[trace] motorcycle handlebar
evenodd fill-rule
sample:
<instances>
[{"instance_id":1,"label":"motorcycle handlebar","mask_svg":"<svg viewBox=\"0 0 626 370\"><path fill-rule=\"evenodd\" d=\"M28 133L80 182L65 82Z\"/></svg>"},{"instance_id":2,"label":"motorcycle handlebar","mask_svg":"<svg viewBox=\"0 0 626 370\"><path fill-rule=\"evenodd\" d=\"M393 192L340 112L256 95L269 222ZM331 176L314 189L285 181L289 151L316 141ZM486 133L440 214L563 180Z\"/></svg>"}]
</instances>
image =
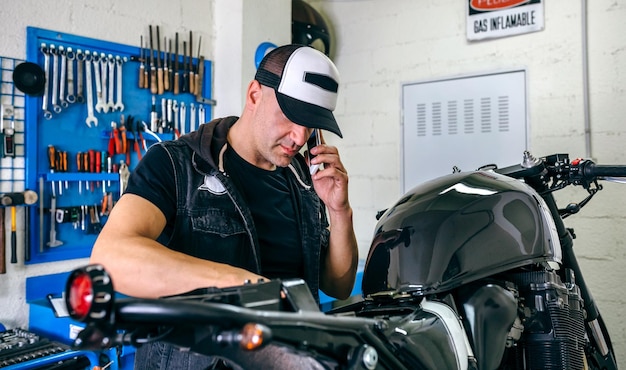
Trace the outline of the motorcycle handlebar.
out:
<instances>
[{"instance_id":1,"label":"motorcycle handlebar","mask_svg":"<svg viewBox=\"0 0 626 370\"><path fill-rule=\"evenodd\" d=\"M595 163L588 161L590 162L585 163L582 169L583 175L586 178L611 177L626 177L626 166L622 165L596 165Z\"/></svg>"}]
</instances>

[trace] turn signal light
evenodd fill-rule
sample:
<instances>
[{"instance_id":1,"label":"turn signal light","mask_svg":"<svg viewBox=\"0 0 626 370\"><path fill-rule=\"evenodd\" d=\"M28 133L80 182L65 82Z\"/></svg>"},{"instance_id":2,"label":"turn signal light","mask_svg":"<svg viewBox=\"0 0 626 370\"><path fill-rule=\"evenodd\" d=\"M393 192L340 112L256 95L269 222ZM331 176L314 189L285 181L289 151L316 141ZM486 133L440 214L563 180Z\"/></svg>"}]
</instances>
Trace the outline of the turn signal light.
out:
<instances>
[{"instance_id":1,"label":"turn signal light","mask_svg":"<svg viewBox=\"0 0 626 370\"><path fill-rule=\"evenodd\" d=\"M74 270L70 275L66 284L65 297L65 302L71 317L77 321L86 322L109 319L113 303L113 296L114 292L111 279L108 274L101 265L88 265L88 266Z\"/></svg>"},{"instance_id":2,"label":"turn signal light","mask_svg":"<svg viewBox=\"0 0 626 370\"><path fill-rule=\"evenodd\" d=\"M271 330L267 327L263 325L259 324L252 323L248 323L241 329L240 345L243 349L248 350L255 350L262 347L265 344L271 339Z\"/></svg>"}]
</instances>

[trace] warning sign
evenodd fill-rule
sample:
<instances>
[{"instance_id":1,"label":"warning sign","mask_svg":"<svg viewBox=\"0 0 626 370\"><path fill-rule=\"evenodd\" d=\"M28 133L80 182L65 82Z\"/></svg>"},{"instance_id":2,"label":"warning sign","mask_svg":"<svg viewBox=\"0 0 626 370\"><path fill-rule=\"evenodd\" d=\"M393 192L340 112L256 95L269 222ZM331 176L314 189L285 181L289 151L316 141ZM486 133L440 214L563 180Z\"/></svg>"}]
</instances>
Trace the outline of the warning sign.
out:
<instances>
[{"instance_id":1,"label":"warning sign","mask_svg":"<svg viewBox=\"0 0 626 370\"><path fill-rule=\"evenodd\" d=\"M543 5L541 0L468 0L467 36L468 40L478 40L503 37L544 30L544 20Z\"/></svg>"}]
</instances>

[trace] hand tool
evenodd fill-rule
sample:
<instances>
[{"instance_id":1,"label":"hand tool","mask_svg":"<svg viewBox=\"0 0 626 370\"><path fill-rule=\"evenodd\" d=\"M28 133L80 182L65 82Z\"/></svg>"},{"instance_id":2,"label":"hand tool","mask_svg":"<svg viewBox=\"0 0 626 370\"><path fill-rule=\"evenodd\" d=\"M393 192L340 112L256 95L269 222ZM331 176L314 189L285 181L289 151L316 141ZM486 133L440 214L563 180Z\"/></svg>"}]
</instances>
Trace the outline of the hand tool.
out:
<instances>
[{"instance_id":1,"label":"hand tool","mask_svg":"<svg viewBox=\"0 0 626 370\"><path fill-rule=\"evenodd\" d=\"M77 85L76 100L79 104L84 102L83 85L84 78L83 77L84 73L83 73L85 66L85 61L86 55L81 49L77 49L76 55L77 67Z\"/></svg>"},{"instance_id":2,"label":"hand tool","mask_svg":"<svg viewBox=\"0 0 626 370\"><path fill-rule=\"evenodd\" d=\"M125 162L121 161L120 162L119 170L120 178L120 196L122 196L128 183L128 179L130 174L128 167Z\"/></svg>"},{"instance_id":3,"label":"hand tool","mask_svg":"<svg viewBox=\"0 0 626 370\"><path fill-rule=\"evenodd\" d=\"M31 190L26 190L22 192L16 192L6 193L0 194L0 204L3 206L8 206L31 205L36 203L39 197L38 197L37 193Z\"/></svg>"},{"instance_id":4,"label":"hand tool","mask_svg":"<svg viewBox=\"0 0 626 370\"><path fill-rule=\"evenodd\" d=\"M77 172L84 172L83 163L83 156L82 152L77 152L76 157ZM78 182L79 194L82 194L82 185L83 181L80 181Z\"/></svg>"},{"instance_id":5,"label":"hand tool","mask_svg":"<svg viewBox=\"0 0 626 370\"><path fill-rule=\"evenodd\" d=\"M156 94L158 92L157 83L157 77L156 68L154 62L154 53L153 44L152 29L152 25L149 26L150 38L150 90L152 94Z\"/></svg>"},{"instance_id":6,"label":"hand tool","mask_svg":"<svg viewBox=\"0 0 626 370\"><path fill-rule=\"evenodd\" d=\"M111 111L115 111L116 107L114 100L115 76L115 69L116 63L115 59L112 54L109 54L107 59L108 73L108 98L106 104L106 108L107 106L106 112Z\"/></svg>"},{"instance_id":7,"label":"hand tool","mask_svg":"<svg viewBox=\"0 0 626 370\"><path fill-rule=\"evenodd\" d=\"M115 59L116 67L117 88L116 101L113 107L118 111L124 111L124 105L122 101L123 71L123 64L126 60L126 56L122 59L120 56L116 56L116 61Z\"/></svg>"},{"instance_id":8,"label":"hand tool","mask_svg":"<svg viewBox=\"0 0 626 370\"><path fill-rule=\"evenodd\" d=\"M160 36L160 28L157 24L156 28L157 48L157 88L158 94L163 94L164 90L163 79L163 68L161 64L161 59Z\"/></svg>"},{"instance_id":9,"label":"hand tool","mask_svg":"<svg viewBox=\"0 0 626 370\"><path fill-rule=\"evenodd\" d=\"M169 77L168 60L170 51L167 46L167 39L168 38L164 37L164 46L165 52L164 50L165 55L163 61L164 61L163 70L163 87L165 91L169 91L170 90ZM171 42L170 45L171 47Z\"/></svg>"},{"instance_id":10,"label":"hand tool","mask_svg":"<svg viewBox=\"0 0 626 370\"><path fill-rule=\"evenodd\" d=\"M114 156L115 154L119 154L121 151L121 145L119 137L119 131L117 127L117 123L113 121L111 123L111 131L109 140L108 147L109 156Z\"/></svg>"},{"instance_id":11,"label":"hand tool","mask_svg":"<svg viewBox=\"0 0 626 370\"><path fill-rule=\"evenodd\" d=\"M91 56L89 51L85 51L85 60L84 58L85 66L86 87L87 103L87 107L88 115L85 122L87 126L91 128L91 125L98 126L98 121L94 114L93 95L92 74L92 61Z\"/></svg>"},{"instance_id":12,"label":"hand tool","mask_svg":"<svg viewBox=\"0 0 626 370\"><path fill-rule=\"evenodd\" d=\"M76 98L74 86L74 62L76 58L76 54L71 47L68 46L66 56L68 64L67 65L67 93L66 100L68 103L72 103L76 102Z\"/></svg>"},{"instance_id":13,"label":"hand tool","mask_svg":"<svg viewBox=\"0 0 626 370\"><path fill-rule=\"evenodd\" d=\"M174 100L172 105L172 109L174 117L174 122L173 126L175 135L176 140L180 137L179 126L179 119L178 110L179 112L178 101Z\"/></svg>"},{"instance_id":14,"label":"hand tool","mask_svg":"<svg viewBox=\"0 0 626 370\"><path fill-rule=\"evenodd\" d=\"M146 72L145 65L144 53L143 44L143 35L140 35L140 63L138 81L139 79L139 88L143 88L146 87L144 73Z\"/></svg>"},{"instance_id":15,"label":"hand tool","mask_svg":"<svg viewBox=\"0 0 626 370\"><path fill-rule=\"evenodd\" d=\"M14 139L15 129L15 123L13 107L9 105L2 105L0 108L0 130L2 134L3 139L2 152L2 157L16 157L15 148L15 143ZM4 128L4 120L5 116L11 116L11 123L9 128Z\"/></svg>"},{"instance_id":16,"label":"hand tool","mask_svg":"<svg viewBox=\"0 0 626 370\"><path fill-rule=\"evenodd\" d=\"M69 104L65 100L65 91L67 75L66 76L67 70L67 59L64 47L59 45L59 53L61 60L61 72L59 84L59 103L63 108L67 108Z\"/></svg>"},{"instance_id":17,"label":"hand tool","mask_svg":"<svg viewBox=\"0 0 626 370\"><path fill-rule=\"evenodd\" d=\"M30 244L30 214L31 208L29 207L24 207L24 261L26 262L30 261L31 257Z\"/></svg>"},{"instance_id":18,"label":"hand tool","mask_svg":"<svg viewBox=\"0 0 626 370\"><path fill-rule=\"evenodd\" d=\"M53 107L53 111L56 113L60 113L62 109L60 105L58 105L58 87L59 83L58 74L58 54L55 45L51 43L50 48L50 52L52 56L53 67L52 74L52 98L51 102Z\"/></svg>"},{"instance_id":19,"label":"hand tool","mask_svg":"<svg viewBox=\"0 0 626 370\"><path fill-rule=\"evenodd\" d=\"M11 210L11 263L13 264L17 263L17 245L16 222L16 207L12 205Z\"/></svg>"},{"instance_id":20,"label":"hand tool","mask_svg":"<svg viewBox=\"0 0 626 370\"><path fill-rule=\"evenodd\" d=\"M174 83L173 90L174 94L178 94L179 92L180 83L179 78L179 63L178 44L179 46L178 32L176 32L175 37L175 54L174 65L175 63L174 70Z\"/></svg>"},{"instance_id":21,"label":"hand tool","mask_svg":"<svg viewBox=\"0 0 626 370\"><path fill-rule=\"evenodd\" d=\"M174 77L172 69L173 69L173 62L172 57L173 59L172 52L172 40L171 37L168 41L168 57L169 61L168 68L168 72L169 88L172 92L174 84L174 82L173 81Z\"/></svg>"},{"instance_id":22,"label":"hand tool","mask_svg":"<svg viewBox=\"0 0 626 370\"><path fill-rule=\"evenodd\" d=\"M68 172L67 152L68 151L62 151L58 153L60 154L61 172ZM65 185L65 189L68 189L69 187L68 181L66 180L64 184Z\"/></svg>"},{"instance_id":23,"label":"hand tool","mask_svg":"<svg viewBox=\"0 0 626 370\"><path fill-rule=\"evenodd\" d=\"M181 135L185 135L187 133L186 128L186 105L184 101L180 103L180 133Z\"/></svg>"},{"instance_id":24,"label":"hand tool","mask_svg":"<svg viewBox=\"0 0 626 370\"><path fill-rule=\"evenodd\" d=\"M196 93L195 92L195 73L193 67L192 57L193 45L192 31L190 29L189 34L189 68L188 66L189 74L189 81L188 86L189 90L187 91L191 93L192 94Z\"/></svg>"},{"instance_id":25,"label":"hand tool","mask_svg":"<svg viewBox=\"0 0 626 370\"><path fill-rule=\"evenodd\" d=\"M186 41L183 41L183 47L182 64L183 70L182 83L182 87L181 91L183 92L187 92L189 87L188 82L188 72L186 66L186 55L187 51L186 50L187 45Z\"/></svg>"},{"instance_id":26,"label":"hand tool","mask_svg":"<svg viewBox=\"0 0 626 370\"><path fill-rule=\"evenodd\" d=\"M172 39L167 40L167 37L163 37L163 42L167 44L167 52L165 56L163 68L163 87L167 92L172 88L170 80L172 77L172 64L173 63L169 62L172 56ZM170 64L168 68L168 63Z\"/></svg>"},{"instance_id":27,"label":"hand tool","mask_svg":"<svg viewBox=\"0 0 626 370\"><path fill-rule=\"evenodd\" d=\"M198 63L196 76L195 91L195 95L199 100L202 96L202 90L204 71L204 56L200 55L202 37L200 36L199 40L198 51Z\"/></svg>"},{"instance_id":28,"label":"hand tool","mask_svg":"<svg viewBox=\"0 0 626 370\"><path fill-rule=\"evenodd\" d=\"M194 103L190 103L190 132L192 132L196 130L196 107Z\"/></svg>"},{"instance_id":29,"label":"hand tool","mask_svg":"<svg viewBox=\"0 0 626 370\"><path fill-rule=\"evenodd\" d=\"M98 102L96 105L96 111L101 112L108 113L109 108L106 101L107 98L108 80L107 68L108 64L106 56L104 53L101 53L99 59L98 58L100 69L99 68L100 74L100 93L98 97Z\"/></svg>"},{"instance_id":30,"label":"hand tool","mask_svg":"<svg viewBox=\"0 0 626 370\"><path fill-rule=\"evenodd\" d=\"M45 119L51 119L52 113L48 109L48 100L50 85L49 83L50 79L50 61L49 50L44 42L43 44L42 42L40 50L44 55L44 62L45 84L44 93L42 103L42 107L43 115Z\"/></svg>"},{"instance_id":31,"label":"hand tool","mask_svg":"<svg viewBox=\"0 0 626 370\"><path fill-rule=\"evenodd\" d=\"M51 221L50 224L50 233L49 242L46 244L51 247L57 247L63 244L63 242L59 240L57 240L56 235L56 219L55 221L56 213L56 197L52 195L51 199L50 216Z\"/></svg>"},{"instance_id":32,"label":"hand tool","mask_svg":"<svg viewBox=\"0 0 626 370\"><path fill-rule=\"evenodd\" d=\"M5 257L6 255L5 244L5 216L5 208L0 206L0 274L6 274L6 261Z\"/></svg>"},{"instance_id":33,"label":"hand tool","mask_svg":"<svg viewBox=\"0 0 626 370\"><path fill-rule=\"evenodd\" d=\"M103 111L105 107L104 103L103 94L103 88L102 84L101 73L100 58L98 54L94 51L92 55L91 61L94 74L95 85L96 87L97 102L95 106L95 110L99 113ZM89 84L89 80L87 83Z\"/></svg>"},{"instance_id":34,"label":"hand tool","mask_svg":"<svg viewBox=\"0 0 626 370\"><path fill-rule=\"evenodd\" d=\"M156 98L153 94L151 104L150 120L151 122L151 128L152 132L157 130L158 121L158 117L156 109Z\"/></svg>"},{"instance_id":35,"label":"hand tool","mask_svg":"<svg viewBox=\"0 0 626 370\"><path fill-rule=\"evenodd\" d=\"M172 123L173 122L172 115L173 100L171 99L167 99L166 103L162 104L165 108L163 116L163 120L167 123L166 124L168 128ZM165 99L161 101L164 103Z\"/></svg>"},{"instance_id":36,"label":"hand tool","mask_svg":"<svg viewBox=\"0 0 626 370\"><path fill-rule=\"evenodd\" d=\"M90 173L95 173L95 150L91 149L89 149L87 153L88 155L88 164L87 171ZM94 190L94 184L92 180L89 185L90 187L90 191L93 192Z\"/></svg>"},{"instance_id":37,"label":"hand tool","mask_svg":"<svg viewBox=\"0 0 626 370\"><path fill-rule=\"evenodd\" d=\"M39 252L42 253L44 252L44 241L43 243L44 227L43 225L44 223L44 180L42 176L39 179Z\"/></svg>"},{"instance_id":38,"label":"hand tool","mask_svg":"<svg viewBox=\"0 0 626 370\"><path fill-rule=\"evenodd\" d=\"M121 139L121 150L117 153L120 154L125 154L127 150L127 136L125 124L124 119L125 121L124 115L120 115L120 122L119 127Z\"/></svg>"},{"instance_id":39,"label":"hand tool","mask_svg":"<svg viewBox=\"0 0 626 370\"><path fill-rule=\"evenodd\" d=\"M50 145L48 147L48 151L47 151L50 169L50 173L54 173L54 172L56 168L56 150L54 146ZM56 194L55 181L51 182L51 188L53 196Z\"/></svg>"},{"instance_id":40,"label":"hand tool","mask_svg":"<svg viewBox=\"0 0 626 370\"><path fill-rule=\"evenodd\" d=\"M205 120L205 110L203 105L201 103L198 108L198 120L199 124L203 124L206 123Z\"/></svg>"}]
</instances>

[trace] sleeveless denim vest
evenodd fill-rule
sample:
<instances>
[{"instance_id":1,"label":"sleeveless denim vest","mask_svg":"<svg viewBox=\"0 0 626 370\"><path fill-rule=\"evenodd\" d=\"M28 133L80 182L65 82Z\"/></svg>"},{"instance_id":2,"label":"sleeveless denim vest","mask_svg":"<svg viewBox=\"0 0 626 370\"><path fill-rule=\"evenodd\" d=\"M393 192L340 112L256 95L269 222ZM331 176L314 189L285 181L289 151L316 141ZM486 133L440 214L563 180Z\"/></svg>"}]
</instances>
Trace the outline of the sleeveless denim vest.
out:
<instances>
[{"instance_id":1,"label":"sleeveless denim vest","mask_svg":"<svg viewBox=\"0 0 626 370\"><path fill-rule=\"evenodd\" d=\"M177 214L173 232L168 240L159 239L171 249L200 258L220 262L250 270L258 274L264 274L260 262L260 248L254 223L249 209L233 182L223 168L223 154L228 144L213 137L210 145L222 145L217 158L213 158L213 163L218 163L218 169L213 166L184 142L180 140L157 143L167 152L174 170L177 205ZM324 206L313 189L311 178L303 157L298 154L289 165L288 177L302 238L304 277L315 299L319 302L319 278L320 262L328 246L329 240L328 224ZM217 119L205 125L217 125L214 129L227 130L229 125L222 119Z\"/></svg>"}]
</instances>

